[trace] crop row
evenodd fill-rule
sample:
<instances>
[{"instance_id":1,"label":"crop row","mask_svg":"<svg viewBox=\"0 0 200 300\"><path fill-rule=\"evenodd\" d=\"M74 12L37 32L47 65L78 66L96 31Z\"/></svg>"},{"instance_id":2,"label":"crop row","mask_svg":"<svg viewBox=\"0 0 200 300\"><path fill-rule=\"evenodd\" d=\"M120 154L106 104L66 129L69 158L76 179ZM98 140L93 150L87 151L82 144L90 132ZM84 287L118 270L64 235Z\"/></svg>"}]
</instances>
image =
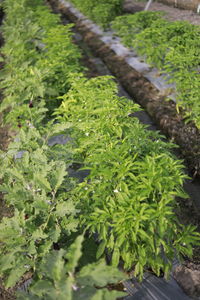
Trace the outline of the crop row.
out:
<instances>
[{"instance_id":1,"label":"crop row","mask_svg":"<svg viewBox=\"0 0 200 300\"><path fill-rule=\"evenodd\" d=\"M58 123L50 117L54 107L58 106L60 102L57 97L68 91L74 73L82 69L78 61L80 53L71 40L70 26L60 26L58 16L54 15L43 5L43 1L34 2L25 0L15 1L5 0L3 5L6 15L3 27L4 38L6 42L2 50L5 60L5 67L3 71L4 99L1 108L4 113L5 121L11 123L16 131L16 138L10 145L7 152L1 154L1 177L4 181L1 187L7 206L12 207L12 216L2 218L0 226L1 253L0 266L1 272L6 288L13 287L22 277L27 278L28 274L32 277L32 285L30 294L18 293L18 299L44 299L76 299L81 294L85 294L87 299L95 297L110 299L115 299L120 293L114 291L110 292L105 289L97 291L93 285L105 286L109 282L116 282L125 276L115 268L105 265L103 259L85 266L75 275L75 269L82 254L83 230L79 228L79 211L76 207L78 201L72 199L71 192L76 184L75 180L69 177L66 170L73 160L72 145L66 146L58 145L50 146L48 142L49 138L64 131L68 125ZM54 250L58 244L64 246L58 251Z\"/></svg>"},{"instance_id":2,"label":"crop row","mask_svg":"<svg viewBox=\"0 0 200 300\"><path fill-rule=\"evenodd\" d=\"M100 8L93 14L94 7L92 5L92 0L88 1L72 0L71 2L86 15L94 21L105 28L111 27L120 38L125 46L132 48L150 64L157 67L161 73L167 74L166 80L176 84L176 104L177 112L182 111L186 123L192 121L200 129L200 99L199 95L200 83L200 76L199 72L200 62L200 28L185 21L170 22L163 18L164 13L160 12L156 12L146 11L128 15L124 15L117 17L117 14L123 13L120 9L115 13L105 20L101 20L101 12L104 8L104 1L99 3ZM115 5L120 1L113 1L111 5ZM122 8L122 1L120 5Z\"/></svg>"},{"instance_id":3,"label":"crop row","mask_svg":"<svg viewBox=\"0 0 200 300\"><path fill-rule=\"evenodd\" d=\"M148 62L159 69L165 74L169 74L171 79L167 78L168 81L176 84L176 102L177 112L182 107L185 120L186 122L193 121L199 129L200 127L200 99L199 95L200 85L200 76L199 72L200 62L200 27L193 25L186 21L178 21L170 22L163 18L163 13L159 12L152 12L142 12L131 15L122 16L116 18L112 25L117 35L121 37L124 44L129 47L134 47L139 55L143 55Z\"/></svg>"},{"instance_id":4,"label":"crop row","mask_svg":"<svg viewBox=\"0 0 200 300\"><path fill-rule=\"evenodd\" d=\"M4 99L0 109L4 114L5 122L9 122L15 128L16 136L6 152L1 152L1 190L7 205L12 208L12 215L2 218L0 226L0 273L4 280L6 288L12 287L27 273L31 274L32 280L29 294L20 292L19 299L77 299L83 297L90 299L114 299L121 293L104 289L96 290L95 285L104 287L107 283L116 282L125 276L115 268L122 258L126 270L135 266L135 274L141 278L145 267L151 267L158 275L161 269L168 273L175 254L180 258L182 254L192 256L192 244L198 243L199 239L194 227L181 225L174 213L176 196L186 196L182 190L182 185L185 178L180 161L176 160L170 152L173 145L161 141L159 134L148 131L131 114L139 109L128 100L117 96L117 88L111 77L99 77L88 80L81 72L83 69L79 63L80 51L72 42L70 27L59 24L59 17L50 13L49 9L39 0L33 3L29 0L4 0L3 5L6 15L3 27L5 44L2 49L5 65L2 75L2 82L4 89ZM91 264L79 263L84 247L83 235L97 233L100 244L96 253L97 257ZM90 174L80 183L68 175L67 169L75 164L89 170ZM66 145L55 144L50 146L49 139L61 133L68 137ZM112 266L107 266L101 258L106 249L112 257ZM96 252L94 244L92 251Z\"/></svg>"},{"instance_id":5,"label":"crop row","mask_svg":"<svg viewBox=\"0 0 200 300\"><path fill-rule=\"evenodd\" d=\"M115 17L121 13L123 0L100 0L94 4L94 0L87 0L83 1L79 0L72 0L71 2L84 14L86 15L100 25L104 27L107 27L108 23L112 21Z\"/></svg>"}]
</instances>

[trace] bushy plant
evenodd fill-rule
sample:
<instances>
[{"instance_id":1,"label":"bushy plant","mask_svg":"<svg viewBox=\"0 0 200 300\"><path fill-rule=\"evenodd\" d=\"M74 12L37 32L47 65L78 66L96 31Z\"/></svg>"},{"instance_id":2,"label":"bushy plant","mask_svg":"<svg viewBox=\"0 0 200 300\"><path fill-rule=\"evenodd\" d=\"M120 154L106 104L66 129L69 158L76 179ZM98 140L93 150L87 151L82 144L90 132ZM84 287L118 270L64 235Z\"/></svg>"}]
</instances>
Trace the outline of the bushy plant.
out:
<instances>
[{"instance_id":1,"label":"bushy plant","mask_svg":"<svg viewBox=\"0 0 200 300\"><path fill-rule=\"evenodd\" d=\"M64 161L60 159L61 152L57 155L58 150L56 146L52 147L48 146L48 137L61 131L65 127L59 126L52 127L51 123L51 131L42 134L34 128L30 128L25 132L22 128L14 143L10 143L7 153L1 153L1 173L0 178L4 180L0 188L6 202L8 206L13 207L13 216L3 218L0 226L1 254L0 267L1 273L6 279L6 288L11 287L18 281L23 274L29 270L34 270L36 265L58 240L63 233L67 236L72 232L77 230L78 222L76 216L78 212L76 208L77 203L72 200L70 196L70 191L75 185L74 180L67 175L66 169L72 154L69 145L69 150L65 149Z\"/></svg>"},{"instance_id":2,"label":"bushy plant","mask_svg":"<svg viewBox=\"0 0 200 300\"><path fill-rule=\"evenodd\" d=\"M72 0L71 2L82 12L87 16L96 22L100 25L104 27L108 26L110 21L111 21L121 12L122 8L122 4L123 0L101 0L95 3L94 2L93 0L87 0L83 1L79 0Z\"/></svg>"},{"instance_id":3,"label":"bushy plant","mask_svg":"<svg viewBox=\"0 0 200 300\"><path fill-rule=\"evenodd\" d=\"M185 21L170 22L162 18L158 13L152 12L141 12L133 15L124 16L116 18L113 23L113 27L118 35L121 37L124 44L135 49L139 54L144 56L149 63L156 66L160 69L169 74L171 78L169 81L176 83L177 98L177 109L179 112L179 107L183 107L186 121L193 121L200 128L200 111L199 100L200 78L198 70L200 63L200 28Z\"/></svg>"},{"instance_id":4,"label":"bushy plant","mask_svg":"<svg viewBox=\"0 0 200 300\"><path fill-rule=\"evenodd\" d=\"M98 281L100 287L124 278L124 274L114 268L106 266L103 261L83 268L79 273L75 275L75 268L81 255L81 245L84 237L79 237L69 249L69 245L75 240L73 233L77 236L78 229L82 232L80 228L78 202L71 192L76 184L76 180L68 176L67 169L73 162L73 144L72 140L66 145L56 145L50 146L48 139L56 135L70 130L70 123L60 124L54 120L43 122L47 112L48 102L69 89L71 74L82 69L78 62L80 54L77 48L72 44L70 26L59 26L58 17L52 15L46 7L42 5L43 1L39 0L34 2L27 0L20 0L16 2L11 0L5 0L3 4L6 11L6 17L3 28L4 37L6 42L3 51L6 64L2 74L2 85L4 89L4 97L1 109L5 115L5 119L10 125L19 127L14 140L9 146L7 151L0 153L0 159L2 184L0 188L7 206L10 207L10 215L3 218L0 224L0 275L4 282L6 288L12 287L22 279L27 272L32 275L33 287L28 294L19 294L19 299L44 299L67 299L76 299L84 294L87 299L97 297L101 299L114 299L122 294L117 292L110 292L106 289L96 290L95 285ZM54 250L62 244L63 248L59 251ZM75 291L75 283L79 290ZM92 280L88 282L88 275Z\"/></svg>"},{"instance_id":5,"label":"bushy plant","mask_svg":"<svg viewBox=\"0 0 200 300\"><path fill-rule=\"evenodd\" d=\"M80 258L82 254L81 245L82 247L83 236L79 236L69 248L67 252L62 249L49 253L44 259L43 263L38 266L38 273L40 277L39 279L35 276L28 293L18 293L18 299L21 300L36 299L57 300L73 300L82 299L93 300L97 299L102 300L114 300L118 297L125 296L124 292L110 291L105 287L109 283L116 283L125 278L125 275L116 268L106 265L102 259L98 262L86 265L77 272L78 264ZM95 286L99 286L97 290Z\"/></svg>"},{"instance_id":6,"label":"bushy plant","mask_svg":"<svg viewBox=\"0 0 200 300\"><path fill-rule=\"evenodd\" d=\"M4 2L4 8L6 13L6 17L3 27L3 34L6 42L2 50L5 60L5 68L1 71L2 85L4 89L4 100L0 108L1 112L8 108L12 111L7 114L5 120L10 123L16 126L24 126L28 122L35 126L41 121L40 115L44 116L45 109L48 108L48 115L50 115L57 102L55 98L68 90L69 86L69 79L70 73L76 72L82 69L79 63L80 53L78 49L72 42L71 25L63 26L59 24L59 20L57 16L50 13L47 7L41 5L41 1L37 1L32 9L32 4L27 0L20 0L17 4L10 0ZM19 20L15 25L15 19Z\"/></svg>"},{"instance_id":7,"label":"bushy plant","mask_svg":"<svg viewBox=\"0 0 200 300\"><path fill-rule=\"evenodd\" d=\"M142 277L145 267L151 267L158 275L162 268L167 274L171 266L175 253L180 258L181 254L192 255L192 244L199 240L198 234L194 232L195 228L191 226L186 227L180 224L174 212L175 196L187 197L181 187L186 176L182 172L183 167L180 161L175 160L168 150L172 145L161 141L158 134L148 131L135 119L129 117L130 112L138 110L137 104L133 106L127 99L116 97L116 85L107 77L95 78L88 81L83 76L73 81L71 90L63 98L63 103L57 111L59 121L72 123L71 135L77 144L74 155L79 162L83 164L85 168L90 170L90 175L74 189L75 198L80 199L80 208L82 212L82 223L93 233L97 232L101 243L98 252L99 258L106 248L111 256L113 264L117 266L121 257L124 262L124 267L128 269L135 265L135 275Z\"/></svg>"}]
</instances>

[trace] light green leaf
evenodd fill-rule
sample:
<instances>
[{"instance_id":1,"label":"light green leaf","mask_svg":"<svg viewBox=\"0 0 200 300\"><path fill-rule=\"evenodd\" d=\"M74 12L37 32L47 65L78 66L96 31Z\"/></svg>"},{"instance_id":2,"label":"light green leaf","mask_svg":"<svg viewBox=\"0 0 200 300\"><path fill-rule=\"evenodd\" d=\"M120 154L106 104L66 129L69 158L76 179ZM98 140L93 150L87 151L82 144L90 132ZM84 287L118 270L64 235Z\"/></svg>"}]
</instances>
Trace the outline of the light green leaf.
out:
<instances>
[{"instance_id":1,"label":"light green leaf","mask_svg":"<svg viewBox=\"0 0 200 300\"><path fill-rule=\"evenodd\" d=\"M36 182L41 189L44 189L48 192L52 190L50 184L46 178L41 176L40 174L35 174L34 177L35 182Z\"/></svg>"},{"instance_id":2,"label":"light green leaf","mask_svg":"<svg viewBox=\"0 0 200 300\"><path fill-rule=\"evenodd\" d=\"M116 268L111 266L106 265L104 260L100 260L100 261L88 265L82 268L80 272L77 274L77 278L78 282L82 285L91 286L96 285L102 287L108 284L109 283L115 283L125 278L126 276Z\"/></svg>"},{"instance_id":3,"label":"light green leaf","mask_svg":"<svg viewBox=\"0 0 200 300\"><path fill-rule=\"evenodd\" d=\"M99 246L96 254L96 257L98 260L103 253L105 249L106 245L106 241L102 241Z\"/></svg>"},{"instance_id":4,"label":"light green leaf","mask_svg":"<svg viewBox=\"0 0 200 300\"><path fill-rule=\"evenodd\" d=\"M44 232L42 229L43 228L38 228L37 230L32 233L32 238L33 240L44 239L48 237L49 236L45 233Z\"/></svg>"},{"instance_id":5,"label":"light green leaf","mask_svg":"<svg viewBox=\"0 0 200 300\"><path fill-rule=\"evenodd\" d=\"M61 185L64 179L64 178L67 174L66 170L66 166L64 162L61 164L60 165L58 170L57 171L55 190L56 192L57 190Z\"/></svg>"},{"instance_id":6,"label":"light green leaf","mask_svg":"<svg viewBox=\"0 0 200 300\"><path fill-rule=\"evenodd\" d=\"M51 282L46 279L47 280L41 280L36 282L31 288L31 292L37 295L37 296L41 297L50 293L53 291L54 293L54 287L52 283L53 282Z\"/></svg>"},{"instance_id":7,"label":"light green leaf","mask_svg":"<svg viewBox=\"0 0 200 300\"><path fill-rule=\"evenodd\" d=\"M47 276L51 278L55 281L60 281L63 277L65 273L64 270L64 261L63 257L65 254L65 250L62 249L58 251L52 251L47 257L46 261L42 267L43 271Z\"/></svg>"},{"instance_id":8,"label":"light green leaf","mask_svg":"<svg viewBox=\"0 0 200 300\"><path fill-rule=\"evenodd\" d=\"M19 264L21 265L16 265L16 266L12 268L11 272L10 272L8 277L5 283L5 287L8 288L15 286L15 284L19 281L21 277L27 270L23 264Z\"/></svg>"},{"instance_id":9,"label":"light green leaf","mask_svg":"<svg viewBox=\"0 0 200 300\"><path fill-rule=\"evenodd\" d=\"M67 260L68 258L67 271L70 272L74 273L75 269L82 254L82 251L81 251L83 239L84 239L82 235L81 235L77 237L74 243L70 246L66 255Z\"/></svg>"},{"instance_id":10,"label":"light green leaf","mask_svg":"<svg viewBox=\"0 0 200 300\"><path fill-rule=\"evenodd\" d=\"M73 202L73 201L68 200L70 201L61 202L57 204L56 209L56 215L60 217L64 217L63 216L72 214L76 212L75 206Z\"/></svg>"},{"instance_id":11,"label":"light green leaf","mask_svg":"<svg viewBox=\"0 0 200 300\"><path fill-rule=\"evenodd\" d=\"M92 300L115 300L119 298L120 297L124 297L127 295L123 292L113 291L109 291L105 289L101 290L98 290L95 294L91 299Z\"/></svg>"},{"instance_id":12,"label":"light green leaf","mask_svg":"<svg viewBox=\"0 0 200 300\"><path fill-rule=\"evenodd\" d=\"M112 256L112 265L116 267L118 266L120 257L120 253L119 248L115 246Z\"/></svg>"}]
</instances>

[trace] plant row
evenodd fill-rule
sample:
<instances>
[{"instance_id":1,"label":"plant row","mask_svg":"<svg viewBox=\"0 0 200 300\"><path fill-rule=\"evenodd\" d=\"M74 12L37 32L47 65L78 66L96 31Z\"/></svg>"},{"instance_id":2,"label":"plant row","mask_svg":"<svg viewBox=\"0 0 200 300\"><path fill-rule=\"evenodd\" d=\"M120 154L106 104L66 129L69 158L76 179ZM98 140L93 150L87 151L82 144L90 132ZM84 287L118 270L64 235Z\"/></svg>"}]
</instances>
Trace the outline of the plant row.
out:
<instances>
[{"instance_id":1,"label":"plant row","mask_svg":"<svg viewBox=\"0 0 200 300\"><path fill-rule=\"evenodd\" d=\"M1 177L3 181L1 187L7 206L11 207L12 215L2 218L0 226L0 272L6 288L12 287L21 280L25 280L29 274L32 278L32 283L28 293L18 292L18 299L78 299L78 297L84 297L88 299L114 299L122 294L104 289L96 290L95 286L103 287L124 278L124 274L120 272L115 268L105 264L104 260L86 260L88 253L83 254L83 263L78 263L82 255L82 247L86 247L83 241L84 229L80 228L78 201L72 197L71 192L76 185L76 181L67 175L67 168L73 163L73 144L50 146L48 139L64 131L70 126L56 122L51 116L52 111L59 106L60 101L57 97L68 91L75 72L83 70L79 63L80 51L73 45L71 37L70 26L59 25L59 17L50 13L41 1L19 0L21 1L5 0L3 6L6 16L3 26L3 33L6 42L2 50L5 62L5 67L2 73L2 82L4 89L4 99L0 109L4 112L5 122L9 122L16 131L16 138L9 146L7 152L1 152Z\"/></svg>"},{"instance_id":2,"label":"plant row","mask_svg":"<svg viewBox=\"0 0 200 300\"><path fill-rule=\"evenodd\" d=\"M86 15L99 25L103 27L107 27L108 23L112 21L115 17L121 13L123 0L100 0L94 4L94 0L84 0L86 1L78 0L72 0L71 2L84 14Z\"/></svg>"},{"instance_id":3,"label":"plant row","mask_svg":"<svg viewBox=\"0 0 200 300\"><path fill-rule=\"evenodd\" d=\"M40 0L33 2L29 0L4 0L3 6L6 14L3 29L5 44L2 50L5 62L5 67L2 74L2 82L4 89L4 99L1 106L6 122L10 122L16 131L16 136L6 152L1 152L1 190L7 205L12 208L12 214L2 219L0 226L0 273L4 280L6 288L12 287L29 272L32 278L29 294L20 293L18 299L115 299L120 293L102 288L97 290L95 286L102 287L122 279L125 275L116 268L121 258L125 269L134 268L135 274L141 278L145 269L150 266L158 275L161 269L168 274L174 256L192 255L192 245L200 242L194 227L181 225L174 213L176 196L187 197L181 188L185 177L181 162L175 159L169 150L175 146L162 141L159 134L148 131L137 119L129 116L138 110L138 106L132 104L128 99L117 97L117 88L111 77L99 77L88 80L81 72L83 69L79 63L80 51L72 42L70 26L59 25L59 17L50 13L49 9ZM75 164L91 172L81 183L69 176L67 169ZM68 139L66 144L50 144L49 139L63 133ZM112 266L108 266L101 258L106 251L111 258ZM94 234L98 236L100 244L97 250L93 238ZM83 236L89 233L92 236L83 242ZM97 256L88 259L89 252Z\"/></svg>"},{"instance_id":4,"label":"plant row","mask_svg":"<svg viewBox=\"0 0 200 300\"><path fill-rule=\"evenodd\" d=\"M138 54L143 56L145 60L153 66L155 66L165 75L168 82L176 84L176 106L178 114L181 108L186 123L192 121L200 129L200 99L199 95L200 85L200 76L199 72L200 64L200 27L193 25L186 21L177 21L171 22L163 18L164 13L147 11L117 17L123 10L119 10L116 14L114 9L112 9L113 14L108 18L102 19L102 11L106 11L104 7L104 2L99 2L97 8L93 5L92 1L86 1L72 0L71 2L86 15L97 23L105 28L110 26L110 21L112 21L112 27L117 35L121 38L124 45L135 49ZM119 5L122 6L122 1Z\"/></svg>"},{"instance_id":5,"label":"plant row","mask_svg":"<svg viewBox=\"0 0 200 300\"><path fill-rule=\"evenodd\" d=\"M179 108L182 108L185 119L186 122L193 121L199 129L200 127L200 99L199 95L200 85L200 76L199 72L200 64L200 27L193 25L186 21L178 21L170 22L163 18L163 13L146 11L147 12L141 12L131 15L126 15L116 18L112 25L117 35L121 37L124 44L129 47L134 47L139 55L144 56L147 62L157 67L166 75L168 81L176 84L176 104L177 110L179 113Z\"/></svg>"}]
</instances>

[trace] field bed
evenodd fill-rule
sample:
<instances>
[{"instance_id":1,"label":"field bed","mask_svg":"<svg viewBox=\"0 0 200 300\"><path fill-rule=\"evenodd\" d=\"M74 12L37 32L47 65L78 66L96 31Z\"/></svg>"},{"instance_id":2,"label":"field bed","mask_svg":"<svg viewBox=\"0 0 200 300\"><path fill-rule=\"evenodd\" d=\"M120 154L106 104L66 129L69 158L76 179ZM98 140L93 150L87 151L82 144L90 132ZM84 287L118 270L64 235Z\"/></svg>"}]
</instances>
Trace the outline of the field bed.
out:
<instances>
[{"instance_id":1,"label":"field bed","mask_svg":"<svg viewBox=\"0 0 200 300\"><path fill-rule=\"evenodd\" d=\"M96 55L102 58L113 74L117 77L128 92L144 108L155 121L161 130L173 141L179 145L182 156L185 160L187 165L193 176L200 175L200 155L199 151L200 145L200 131L193 123L185 124L183 119L183 115L176 112L176 104L172 101L167 102L165 98L169 95L169 90L167 89L158 90L154 83L149 81L146 77L147 65L138 72L137 64L131 66L127 61L127 57L121 56L116 54L112 47L115 42L111 38L108 42L103 39L104 34L100 29L99 33L92 23L86 20L84 16L80 14L64 1L51 0L50 2L53 4L73 22L76 24L76 29L83 35L85 42L89 45Z\"/></svg>"}]
</instances>

